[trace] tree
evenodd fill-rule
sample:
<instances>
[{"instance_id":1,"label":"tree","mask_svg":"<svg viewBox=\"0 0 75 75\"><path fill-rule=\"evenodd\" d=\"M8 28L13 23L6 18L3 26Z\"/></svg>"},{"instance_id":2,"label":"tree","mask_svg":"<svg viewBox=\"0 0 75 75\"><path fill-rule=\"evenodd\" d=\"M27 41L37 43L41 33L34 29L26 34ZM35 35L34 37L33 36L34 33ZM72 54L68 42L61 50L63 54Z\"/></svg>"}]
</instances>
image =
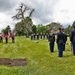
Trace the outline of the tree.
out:
<instances>
[{"instance_id":1,"label":"tree","mask_svg":"<svg viewBox=\"0 0 75 75\"><path fill-rule=\"evenodd\" d=\"M15 26L15 30L17 35L22 36L20 35L25 35L26 32L24 27L23 26L22 20L21 22L18 22Z\"/></svg>"},{"instance_id":2,"label":"tree","mask_svg":"<svg viewBox=\"0 0 75 75\"><path fill-rule=\"evenodd\" d=\"M34 11L34 9L29 7L23 3L22 2L17 10L17 14L11 18L18 20L21 20L22 22L22 24L26 31L26 32L28 36L28 33L32 32L32 23L33 25L31 18L32 14ZM25 17L25 13L28 11L30 11L29 16Z\"/></svg>"},{"instance_id":3,"label":"tree","mask_svg":"<svg viewBox=\"0 0 75 75\"><path fill-rule=\"evenodd\" d=\"M40 24L37 26L37 32L39 33L43 32L41 33L48 33L48 29L47 26L42 26L44 25Z\"/></svg>"},{"instance_id":4,"label":"tree","mask_svg":"<svg viewBox=\"0 0 75 75\"><path fill-rule=\"evenodd\" d=\"M53 22L47 25L48 29L48 30L52 30L53 29L56 34L57 32L59 27L61 27L63 26L59 23Z\"/></svg>"},{"instance_id":5,"label":"tree","mask_svg":"<svg viewBox=\"0 0 75 75\"><path fill-rule=\"evenodd\" d=\"M72 28L73 27L69 25L67 26L69 27L65 28L65 32L69 35Z\"/></svg>"},{"instance_id":6,"label":"tree","mask_svg":"<svg viewBox=\"0 0 75 75\"><path fill-rule=\"evenodd\" d=\"M32 31L33 33L37 33L37 29L36 25L33 25L32 27Z\"/></svg>"},{"instance_id":7,"label":"tree","mask_svg":"<svg viewBox=\"0 0 75 75\"><path fill-rule=\"evenodd\" d=\"M3 31L5 35L8 34L9 31L11 34L11 29L9 25L6 27L6 28L1 31L2 33Z\"/></svg>"}]
</instances>

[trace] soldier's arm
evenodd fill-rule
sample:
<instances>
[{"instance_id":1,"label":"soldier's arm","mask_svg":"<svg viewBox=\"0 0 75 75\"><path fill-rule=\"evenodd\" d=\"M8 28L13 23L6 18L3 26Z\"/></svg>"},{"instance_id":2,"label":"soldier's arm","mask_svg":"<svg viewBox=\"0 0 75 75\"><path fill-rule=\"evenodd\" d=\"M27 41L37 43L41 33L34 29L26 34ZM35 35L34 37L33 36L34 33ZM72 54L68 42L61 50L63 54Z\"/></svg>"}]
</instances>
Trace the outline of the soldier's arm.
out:
<instances>
[{"instance_id":1,"label":"soldier's arm","mask_svg":"<svg viewBox=\"0 0 75 75\"><path fill-rule=\"evenodd\" d=\"M72 31L70 34L70 40L72 43L72 39L73 35L72 37Z\"/></svg>"},{"instance_id":2,"label":"soldier's arm","mask_svg":"<svg viewBox=\"0 0 75 75\"><path fill-rule=\"evenodd\" d=\"M59 38L59 34L57 34L57 38L56 43L58 43Z\"/></svg>"}]
</instances>

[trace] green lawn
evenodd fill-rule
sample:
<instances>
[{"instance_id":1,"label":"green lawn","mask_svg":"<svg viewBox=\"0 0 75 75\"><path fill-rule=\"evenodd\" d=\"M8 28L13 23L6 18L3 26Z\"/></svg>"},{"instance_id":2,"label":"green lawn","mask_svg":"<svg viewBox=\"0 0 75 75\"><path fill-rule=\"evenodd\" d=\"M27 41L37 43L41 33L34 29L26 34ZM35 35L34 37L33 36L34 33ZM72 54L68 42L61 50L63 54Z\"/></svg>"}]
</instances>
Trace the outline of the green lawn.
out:
<instances>
[{"instance_id":1,"label":"green lawn","mask_svg":"<svg viewBox=\"0 0 75 75\"><path fill-rule=\"evenodd\" d=\"M37 44L35 41L31 41L30 39L27 39L23 37L16 37L16 43L12 44L14 43L11 43L11 39L8 44L5 44L5 41L4 43L0 43L0 58L9 58L13 59L18 58L27 58L27 60L28 64L25 66L15 66L17 67L13 66L15 67L5 66L0 66L0 75L75 75L75 56L72 55L72 52L70 47L70 43L68 40L69 44L67 45L66 46L66 51L64 53L63 57L61 58L58 57L58 52L56 44L55 47L55 51L54 53L50 53L49 50L49 45L47 41L48 40L39 40Z\"/></svg>"}]
</instances>

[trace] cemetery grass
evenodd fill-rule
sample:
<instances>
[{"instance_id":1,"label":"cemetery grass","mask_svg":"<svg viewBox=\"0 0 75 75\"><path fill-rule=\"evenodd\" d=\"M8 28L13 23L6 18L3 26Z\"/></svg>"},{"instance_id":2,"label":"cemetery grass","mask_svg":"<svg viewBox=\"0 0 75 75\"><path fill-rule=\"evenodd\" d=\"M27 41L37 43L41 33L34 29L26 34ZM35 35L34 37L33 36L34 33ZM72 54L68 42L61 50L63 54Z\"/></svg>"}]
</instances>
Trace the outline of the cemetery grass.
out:
<instances>
[{"instance_id":1,"label":"cemetery grass","mask_svg":"<svg viewBox=\"0 0 75 75\"><path fill-rule=\"evenodd\" d=\"M62 58L59 58L58 55L57 45L55 43L54 53L50 53L49 48L49 44L47 40L43 40L33 41L32 39L32 41L28 38L20 37L16 37L16 41L15 43L11 43L11 39L10 39L8 44L5 43L5 41L2 43L0 43L0 58L8 58L12 59L21 58L26 58L27 60L27 65L23 66L6 66L0 65L0 75L75 75L75 56L73 56L70 45L70 41L69 40L67 41L68 43L66 46L66 51L64 51L63 56Z\"/></svg>"}]
</instances>

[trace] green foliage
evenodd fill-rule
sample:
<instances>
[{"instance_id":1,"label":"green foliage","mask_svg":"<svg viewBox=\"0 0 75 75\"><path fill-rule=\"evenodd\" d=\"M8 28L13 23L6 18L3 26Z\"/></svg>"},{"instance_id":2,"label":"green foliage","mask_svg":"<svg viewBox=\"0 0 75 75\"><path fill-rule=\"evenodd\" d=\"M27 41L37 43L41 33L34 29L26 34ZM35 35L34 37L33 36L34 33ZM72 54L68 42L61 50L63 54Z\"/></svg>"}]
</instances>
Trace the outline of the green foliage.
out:
<instances>
[{"instance_id":1,"label":"green foliage","mask_svg":"<svg viewBox=\"0 0 75 75\"><path fill-rule=\"evenodd\" d=\"M72 28L73 27L69 25L67 26L69 27L65 28L65 32L69 35L70 35L70 32Z\"/></svg>"},{"instance_id":2,"label":"green foliage","mask_svg":"<svg viewBox=\"0 0 75 75\"><path fill-rule=\"evenodd\" d=\"M25 16L25 21L28 22L33 20L31 18L27 16L26 18Z\"/></svg>"},{"instance_id":3,"label":"green foliage","mask_svg":"<svg viewBox=\"0 0 75 75\"><path fill-rule=\"evenodd\" d=\"M2 32L4 32L4 34L8 34L9 31L11 34L11 29L9 25L6 27L6 28L1 31Z\"/></svg>"},{"instance_id":4,"label":"green foliage","mask_svg":"<svg viewBox=\"0 0 75 75\"><path fill-rule=\"evenodd\" d=\"M37 33L42 33L40 32L44 33L47 33L48 31L47 26L42 26L44 25L40 24L37 26Z\"/></svg>"},{"instance_id":5,"label":"green foliage","mask_svg":"<svg viewBox=\"0 0 75 75\"><path fill-rule=\"evenodd\" d=\"M32 31L33 33L37 33L37 29L36 25L33 25L32 27Z\"/></svg>"},{"instance_id":6,"label":"green foliage","mask_svg":"<svg viewBox=\"0 0 75 75\"><path fill-rule=\"evenodd\" d=\"M32 19L28 17L26 17L25 20L23 20L19 22L15 25L15 29L17 33L17 35L24 35L28 32L29 34L32 27ZM29 32L26 30L29 29L30 28ZM27 26L27 29L26 28Z\"/></svg>"}]
</instances>

